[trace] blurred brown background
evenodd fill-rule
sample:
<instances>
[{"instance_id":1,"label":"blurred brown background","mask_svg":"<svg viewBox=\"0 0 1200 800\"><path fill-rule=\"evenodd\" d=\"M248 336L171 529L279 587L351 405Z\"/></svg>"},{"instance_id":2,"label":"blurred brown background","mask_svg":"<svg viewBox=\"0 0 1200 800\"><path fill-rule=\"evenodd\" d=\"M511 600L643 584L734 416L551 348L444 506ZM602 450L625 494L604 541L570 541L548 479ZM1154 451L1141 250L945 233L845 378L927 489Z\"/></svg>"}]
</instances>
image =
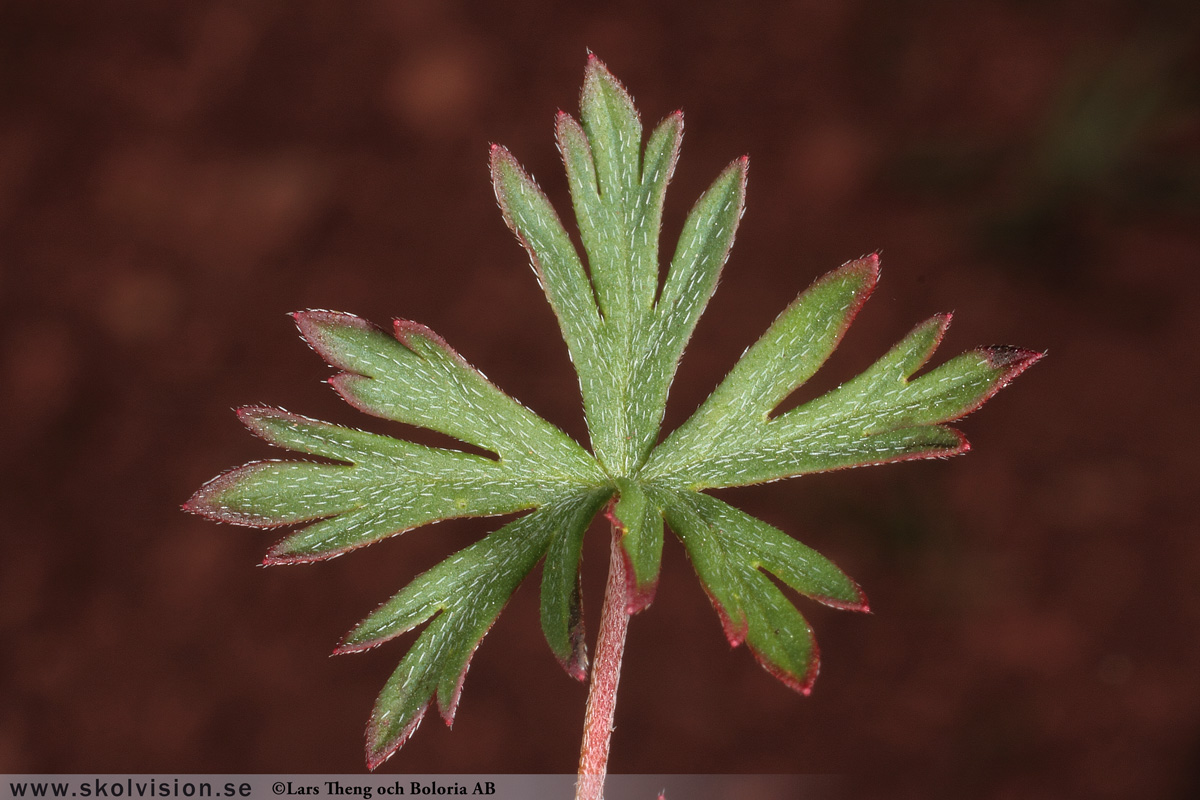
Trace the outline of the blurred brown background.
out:
<instances>
[{"instance_id":1,"label":"blurred brown background","mask_svg":"<svg viewBox=\"0 0 1200 800\"><path fill-rule=\"evenodd\" d=\"M639 3L24 2L0 4L0 357L3 367L3 554L0 566L0 772L360 771L367 711L407 643L329 660L340 634L415 575L496 526L487 520L444 522L324 565L263 570L255 566L275 534L210 524L177 509L201 482L236 463L279 455L239 427L230 408L258 402L385 432L396 428L356 414L320 382L330 371L298 341L285 312L313 306L350 311L382 323L401 315L429 324L502 387L577 437L585 435L576 384L553 319L493 200L485 166L489 142L506 143L566 212L566 190L551 133L556 109L574 110L589 47L632 89L647 125L683 107L688 125L663 235L672 244L691 202L730 159L752 154L748 210L723 281L683 363L666 424L678 425L782 307L816 275L877 247L884 252L884 282L818 383L829 388L862 368L919 320L944 309L958 312L940 358L985 343L1045 348L1051 356L962 425L975 447L967 458L836 473L724 494L831 556L866 588L875 614L861 617L804 603L822 646L823 674L807 700L777 685L741 650L731 651L678 543L668 540L659 602L632 622L612 767L617 772L846 772L861 797L1200 797L1200 552L1193 501L1200 230L1200 14L1194 1ZM586 690L563 675L540 636L535 583L523 587L478 652L452 733L431 717L385 772L573 772ZM594 529L586 549L587 604L593 632L606 559L606 531Z\"/></svg>"}]
</instances>

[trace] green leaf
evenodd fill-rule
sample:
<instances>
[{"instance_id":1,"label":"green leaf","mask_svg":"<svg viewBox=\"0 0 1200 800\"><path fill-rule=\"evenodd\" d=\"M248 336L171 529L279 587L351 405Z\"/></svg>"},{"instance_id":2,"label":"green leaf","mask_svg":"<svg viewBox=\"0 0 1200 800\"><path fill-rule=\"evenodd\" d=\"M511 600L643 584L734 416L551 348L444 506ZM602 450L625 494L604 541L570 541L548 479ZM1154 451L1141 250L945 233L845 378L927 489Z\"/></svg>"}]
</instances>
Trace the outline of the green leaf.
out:
<instances>
[{"instance_id":1,"label":"green leaf","mask_svg":"<svg viewBox=\"0 0 1200 800\"><path fill-rule=\"evenodd\" d=\"M761 570L768 570L795 590L826 603L847 609L866 610L863 592L831 562L772 527L709 496L687 491L674 493L665 506L667 522L686 547L694 567L721 620L727 638L734 647L745 641L764 668L792 689L808 695L818 672L819 660L811 628L793 604Z\"/></svg>"},{"instance_id":2,"label":"green leaf","mask_svg":"<svg viewBox=\"0 0 1200 800\"><path fill-rule=\"evenodd\" d=\"M506 221L527 249L557 315L579 376L594 452L611 476L632 475L656 442L671 381L686 342L715 286L743 209L747 160L742 158L722 173L689 215L659 301L658 243L665 193L679 154L683 125L680 111L668 116L652 133L643 153L641 124L629 94L598 59L590 57L581 98L582 124L560 111L555 129L590 270L590 283L570 240L545 196L502 148L493 148L493 181Z\"/></svg>"},{"instance_id":3,"label":"green leaf","mask_svg":"<svg viewBox=\"0 0 1200 800\"><path fill-rule=\"evenodd\" d=\"M754 568L768 571L799 593L824 604L839 608L860 611L868 610L865 596L859 586L825 557L775 528L709 495L695 492L674 492L666 505L671 518L682 525L689 524L694 527L701 522L708 535L728 542L735 558L745 561Z\"/></svg>"},{"instance_id":4,"label":"green leaf","mask_svg":"<svg viewBox=\"0 0 1200 800\"><path fill-rule=\"evenodd\" d=\"M619 498L610 512L610 517L616 526L625 563L627 580L626 609L628 613L635 613L648 607L653 600L657 588L663 545L663 522L662 511L642 485L635 481L621 479L617 482Z\"/></svg>"},{"instance_id":5,"label":"green leaf","mask_svg":"<svg viewBox=\"0 0 1200 800\"><path fill-rule=\"evenodd\" d=\"M599 474L593 460L570 438L498 389L431 330L415 322L395 320L395 339L369 323L353 315L324 311L305 311L294 315L303 337L331 365L346 370L328 381L353 406L373 415L438 431L499 454L501 461L536 463L538 471L559 475L564 479L591 483Z\"/></svg>"},{"instance_id":6,"label":"green leaf","mask_svg":"<svg viewBox=\"0 0 1200 800\"><path fill-rule=\"evenodd\" d=\"M749 158L743 157L729 165L699 199L686 218L657 307L656 334L661 343L661 361L672 366L663 379L669 384L673 375L673 362L677 361L715 289L723 267L733 243L737 227L744 210Z\"/></svg>"},{"instance_id":7,"label":"green leaf","mask_svg":"<svg viewBox=\"0 0 1200 800\"><path fill-rule=\"evenodd\" d=\"M959 431L939 425L967 415L1041 357L1041 353L1017 348L981 348L958 357L913 381L908 378L930 357L949 323L950 314L939 315L920 325L866 372L835 390L775 418L769 414L784 398L811 376L828 357L875 284L879 262L873 257L850 263L820 279L778 318L690 419L654 452L642 473L645 479L676 487L700 489L751 484L814 472L917 458L944 457L965 452L969 446Z\"/></svg>"},{"instance_id":8,"label":"green leaf","mask_svg":"<svg viewBox=\"0 0 1200 800\"><path fill-rule=\"evenodd\" d=\"M586 526L604 499L603 492L592 491L557 498L530 514L508 524L417 577L405 589L365 619L348 634L335 653L355 652L375 647L431 619L380 694L368 730L367 760L372 769L393 754L416 728L436 693L440 713L448 726L453 722L470 658L512 594L554 539Z\"/></svg>"},{"instance_id":9,"label":"green leaf","mask_svg":"<svg viewBox=\"0 0 1200 800\"><path fill-rule=\"evenodd\" d=\"M543 578L541 586L541 622L544 635L554 654L568 674L580 681L586 680L588 662L585 643L580 566L582 541L589 523L596 512L611 495L611 489L595 494L596 506L578 524L567 526L550 542L543 565Z\"/></svg>"},{"instance_id":10,"label":"green leaf","mask_svg":"<svg viewBox=\"0 0 1200 800\"><path fill-rule=\"evenodd\" d=\"M188 503L188 509L220 521L263 527L273 527L323 519L288 536L271 549L265 563L305 562L324 559L434 521L456 517L497 515L527 509L558 495L570 483L556 476L540 476L520 466L471 454L429 447L314 420L265 406L239 409L239 416L249 428L270 442L301 452L347 462L343 465L282 461L258 462L227 472L205 485Z\"/></svg>"},{"instance_id":11,"label":"green leaf","mask_svg":"<svg viewBox=\"0 0 1200 800\"><path fill-rule=\"evenodd\" d=\"M295 526L268 554L265 564L320 561L438 519L528 512L421 575L349 633L337 652L365 650L424 625L377 700L368 731L367 762L373 769L405 743L435 697L446 722L452 721L471 655L517 587L541 560L541 626L551 651L571 677L588 675L580 579L581 541L593 518L605 507L627 578L624 612L644 611L657 593L666 526L681 540L732 644L746 642L762 665L791 688L808 694L819 664L812 630L782 587L834 607L866 611L862 590L829 560L773 527L703 493L705 489L754 483L824 470L962 453L967 440L946 424L975 409L1043 354L1009 347L976 348L914 378L940 343L951 318L947 313L925 321L860 376L783 414L778 407L827 361L879 280L878 256L855 260L821 278L790 304L687 421L658 444L667 399L682 353L719 281L745 206L748 160L742 156L722 171L689 211L669 264L660 276L660 231L666 190L681 150L683 114L671 113L644 140L641 119L629 93L598 58L588 56L578 120L560 111L554 126L584 252L580 253L547 196L504 147L491 146L492 186L506 222L524 248L555 314L578 377L592 453L496 387L437 335L414 321L395 320L391 334L352 314L310 310L293 315L307 343L339 371L328 382L349 404L373 416L446 434L495 457L424 445L263 407L240 408L239 418L260 438L311 459L255 462L223 473L198 490L184 509L220 521L263 528Z\"/></svg>"}]
</instances>

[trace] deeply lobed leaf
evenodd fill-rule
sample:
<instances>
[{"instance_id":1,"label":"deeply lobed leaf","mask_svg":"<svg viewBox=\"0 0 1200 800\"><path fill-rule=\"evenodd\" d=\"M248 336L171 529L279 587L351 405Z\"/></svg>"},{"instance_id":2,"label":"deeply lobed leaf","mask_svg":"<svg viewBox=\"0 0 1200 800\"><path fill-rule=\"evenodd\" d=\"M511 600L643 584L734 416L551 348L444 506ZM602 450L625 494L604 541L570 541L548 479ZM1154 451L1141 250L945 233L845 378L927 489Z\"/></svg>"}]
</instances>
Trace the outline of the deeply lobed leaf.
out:
<instances>
[{"instance_id":1,"label":"deeply lobed leaf","mask_svg":"<svg viewBox=\"0 0 1200 800\"><path fill-rule=\"evenodd\" d=\"M573 440L491 384L440 337L422 325L406 320L394 321L394 339L366 321L352 315L325 311L307 311L293 315L306 341L332 365L345 371L331 378L330 383L346 401L369 414L438 431L496 453L502 461L536 464L539 473L556 475L567 481L593 482L600 476L592 459Z\"/></svg>"},{"instance_id":2,"label":"deeply lobed leaf","mask_svg":"<svg viewBox=\"0 0 1200 800\"><path fill-rule=\"evenodd\" d=\"M818 601L844 609L867 611L865 597L860 588L830 561L776 529L712 497L691 491L677 491L667 494L663 504L667 522L685 545L694 567L721 620L728 640L734 647L745 641L763 667L788 686L807 695L818 672L819 660L812 630L801 614L762 570L769 571L791 588Z\"/></svg>"},{"instance_id":3,"label":"deeply lobed leaf","mask_svg":"<svg viewBox=\"0 0 1200 800\"><path fill-rule=\"evenodd\" d=\"M285 537L268 553L267 563L306 562L328 558L436 520L458 517L502 514L534 507L562 490L563 480L536 475L505 463L470 454L426 446L317 421L274 408L252 407L239 409L239 417L252 430L273 443L301 452L347 462L343 465L287 461L255 462L221 475L201 488L187 503L186 509L220 521L259 527L273 527L320 520Z\"/></svg>"},{"instance_id":4,"label":"deeply lobed leaf","mask_svg":"<svg viewBox=\"0 0 1200 800\"><path fill-rule=\"evenodd\" d=\"M559 112L555 128L584 252L579 254L548 198L505 148L493 145L490 166L494 190L506 222L524 247L556 316L578 376L593 453L501 391L436 334L411 320L395 320L392 335L357 317L327 310L294 314L305 341L340 372L328 381L347 402L374 416L443 433L494 454L493 458L347 428L262 406L239 409L242 423L272 444L326 461L258 461L219 475L195 493L184 508L220 521L265 528L300 525L269 551L266 564L322 560L438 519L529 512L427 571L354 628L335 652L366 650L424 625L377 700L368 731L367 762L373 769L406 742L435 696L445 722L452 722L471 656L517 586L541 560L541 626L552 651L569 674L583 681L587 673L579 571L582 538L592 518L605 506L625 564L627 613L647 608L657 591L665 526L681 540L733 646L746 642L760 663L789 687L808 694L820 662L811 627L776 582L827 605L866 612L866 599L857 585L830 561L777 529L702 492L812 472L965 452L966 438L946 425L978 407L1043 354L1016 348L978 347L914 379L943 338L951 315L937 315L918 326L864 373L826 394L779 415L775 409L825 363L878 282L878 256L855 260L819 279L782 312L693 415L656 448L667 397L680 358L718 282L744 209L748 162L743 156L725 168L689 212L665 275L659 271L659 236L665 192L680 153L683 114L669 114L643 142L643 126L630 94L597 58L589 56L578 118Z\"/></svg>"},{"instance_id":5,"label":"deeply lobed leaf","mask_svg":"<svg viewBox=\"0 0 1200 800\"><path fill-rule=\"evenodd\" d=\"M557 497L530 514L508 524L414 579L405 589L365 619L348 634L335 653L355 652L375 647L431 619L383 689L377 701L368 730L367 760L372 769L398 750L417 727L435 694L440 712L447 725L452 724L470 659L510 596L557 537L584 530L606 497L604 492L595 490Z\"/></svg>"},{"instance_id":6,"label":"deeply lobed leaf","mask_svg":"<svg viewBox=\"0 0 1200 800\"><path fill-rule=\"evenodd\" d=\"M690 213L659 299L658 241L664 195L678 157L683 125L682 113L671 114L655 130L642 151L642 128L629 94L595 57L589 59L581 101L582 124L561 112L555 125L587 259L588 272L544 193L503 148L493 147L492 170L495 193L507 223L524 245L557 316L579 377L595 457L612 477L633 475L657 440L669 386L686 342L713 290L731 245L744 202L747 159L740 159L723 172Z\"/></svg>"},{"instance_id":7,"label":"deeply lobed leaf","mask_svg":"<svg viewBox=\"0 0 1200 800\"><path fill-rule=\"evenodd\" d=\"M950 314L939 315L921 324L863 374L834 390L773 419L769 413L818 369L832 351L873 288L878 277L878 259L874 256L847 264L820 279L785 310L688 421L655 450L642 472L645 479L673 486L700 489L751 484L814 472L917 458L944 457L965 452L969 445L959 431L939 425L969 414L1044 354L1017 348L981 348L970 351L911 381L911 375L929 359L949 324Z\"/></svg>"}]
</instances>

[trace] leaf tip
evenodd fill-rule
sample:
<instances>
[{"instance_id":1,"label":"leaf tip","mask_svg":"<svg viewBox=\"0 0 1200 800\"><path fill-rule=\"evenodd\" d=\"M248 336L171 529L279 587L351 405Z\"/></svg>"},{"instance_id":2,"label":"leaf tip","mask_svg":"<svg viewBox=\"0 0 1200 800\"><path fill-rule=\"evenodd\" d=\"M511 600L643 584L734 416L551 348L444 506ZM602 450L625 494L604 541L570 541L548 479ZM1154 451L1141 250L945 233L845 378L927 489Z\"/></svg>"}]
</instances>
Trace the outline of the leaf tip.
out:
<instances>
[{"instance_id":1,"label":"leaf tip","mask_svg":"<svg viewBox=\"0 0 1200 800\"><path fill-rule=\"evenodd\" d=\"M871 284L877 282L881 269L881 255L880 251L876 251L849 263L861 265L871 277Z\"/></svg>"},{"instance_id":2,"label":"leaf tip","mask_svg":"<svg viewBox=\"0 0 1200 800\"><path fill-rule=\"evenodd\" d=\"M497 198L505 215L506 222L508 219L508 205L503 184L504 172L516 172L519 176L522 171L515 158L507 148L502 145L494 143L489 148L489 169Z\"/></svg>"},{"instance_id":3,"label":"leaf tip","mask_svg":"<svg viewBox=\"0 0 1200 800\"><path fill-rule=\"evenodd\" d=\"M637 113L633 99L628 90L599 57L589 51L585 68L584 82L581 94L584 98L598 91L601 84L607 84L630 113L636 118Z\"/></svg>"},{"instance_id":4,"label":"leaf tip","mask_svg":"<svg viewBox=\"0 0 1200 800\"><path fill-rule=\"evenodd\" d=\"M227 501L227 493L236 488L239 483L263 469L269 467L270 462L256 461L224 472L206 482L181 506L184 511L213 521L263 529L277 527L288 523L272 517L259 515L251 511L239 510Z\"/></svg>"},{"instance_id":5,"label":"leaf tip","mask_svg":"<svg viewBox=\"0 0 1200 800\"><path fill-rule=\"evenodd\" d=\"M428 707L428 702L418 707L412 717L396 735L379 742L381 730L380 719L374 715L368 726L367 731L366 758L368 770L373 771L394 755L406 742L417 729L424 717Z\"/></svg>"},{"instance_id":6,"label":"leaf tip","mask_svg":"<svg viewBox=\"0 0 1200 800\"><path fill-rule=\"evenodd\" d=\"M401 318L393 318L393 334L396 340L413 352L417 352L417 346L413 339L417 338L423 339L432 344L463 366L470 366L459 353L452 348L444 338L423 324L414 321Z\"/></svg>"},{"instance_id":7,"label":"leaf tip","mask_svg":"<svg viewBox=\"0 0 1200 800\"><path fill-rule=\"evenodd\" d=\"M332 649L330 656L338 656L363 652L373 648L374 644L362 643L353 643L349 641L348 636Z\"/></svg>"},{"instance_id":8,"label":"leaf tip","mask_svg":"<svg viewBox=\"0 0 1200 800\"><path fill-rule=\"evenodd\" d=\"M645 610L650 607L655 598L659 581L658 573L651 580L639 585L633 570L633 565L627 554L622 547L622 556L625 561L626 579L626 604L625 609L627 614L632 615Z\"/></svg>"},{"instance_id":9,"label":"leaf tip","mask_svg":"<svg viewBox=\"0 0 1200 800\"><path fill-rule=\"evenodd\" d=\"M801 675L790 672L768 661L755 651L755 658L766 671L790 689L806 697L811 696L812 690L819 673L820 665L820 652L815 638L809 630L810 652L805 672Z\"/></svg>"},{"instance_id":10,"label":"leaf tip","mask_svg":"<svg viewBox=\"0 0 1200 800\"><path fill-rule=\"evenodd\" d=\"M377 325L350 313L319 309L309 309L291 314L301 336L309 346L331 365L341 369L349 369L349 364L343 347L338 341L336 329L352 329L362 332L381 332Z\"/></svg>"},{"instance_id":11,"label":"leaf tip","mask_svg":"<svg viewBox=\"0 0 1200 800\"><path fill-rule=\"evenodd\" d=\"M740 615L740 619L735 621L724 606L707 586L702 581L702 587L718 616L722 629L729 644L733 648L739 647L745 641L749 631L749 622L743 611Z\"/></svg>"},{"instance_id":12,"label":"leaf tip","mask_svg":"<svg viewBox=\"0 0 1200 800\"><path fill-rule=\"evenodd\" d=\"M291 537L285 537L268 551L261 564L265 567L306 564L329 560L343 555L349 548L342 548L322 551L316 553L290 552L286 546Z\"/></svg>"},{"instance_id":13,"label":"leaf tip","mask_svg":"<svg viewBox=\"0 0 1200 800\"><path fill-rule=\"evenodd\" d=\"M978 409L1023 372L1046 356L1046 353L1007 345L992 345L976 348L973 352L983 359L987 368L996 372L986 389L974 402L960 411L953 419L958 419ZM967 452L969 448L965 438L959 433L962 444L961 449L951 455Z\"/></svg>"},{"instance_id":14,"label":"leaf tip","mask_svg":"<svg viewBox=\"0 0 1200 800\"><path fill-rule=\"evenodd\" d=\"M589 50L586 57L584 87L585 91L590 83L605 73L609 72L605 63L593 52Z\"/></svg>"},{"instance_id":15,"label":"leaf tip","mask_svg":"<svg viewBox=\"0 0 1200 800\"><path fill-rule=\"evenodd\" d=\"M995 345L979 348L990 368L1005 371L1005 381L1010 380L1039 361L1047 355L1045 351L1040 352L1006 345Z\"/></svg>"},{"instance_id":16,"label":"leaf tip","mask_svg":"<svg viewBox=\"0 0 1200 800\"><path fill-rule=\"evenodd\" d=\"M278 444L276 438L271 435L269 424L271 420L282 421L312 421L280 408L262 405L246 405L237 407L234 411L240 423L256 436L274 444Z\"/></svg>"},{"instance_id":17,"label":"leaf tip","mask_svg":"<svg viewBox=\"0 0 1200 800\"><path fill-rule=\"evenodd\" d=\"M581 604L581 600L578 599L568 628L567 645L566 653L560 652L559 648L552 648L556 658L567 674L574 679L580 682L586 682L588 675L588 668L589 662L585 640L586 633Z\"/></svg>"},{"instance_id":18,"label":"leaf tip","mask_svg":"<svg viewBox=\"0 0 1200 800\"><path fill-rule=\"evenodd\" d=\"M570 677L582 683L586 681L588 676L588 659L585 650L581 647L573 649L571 657L567 659L558 658L559 662Z\"/></svg>"},{"instance_id":19,"label":"leaf tip","mask_svg":"<svg viewBox=\"0 0 1200 800\"><path fill-rule=\"evenodd\" d=\"M864 613L871 613L867 599L865 594L859 586L854 585L854 589L858 596L856 599L850 600L835 598L827 596L812 596L812 598L824 605L840 610L850 611Z\"/></svg>"},{"instance_id":20,"label":"leaf tip","mask_svg":"<svg viewBox=\"0 0 1200 800\"><path fill-rule=\"evenodd\" d=\"M447 728L452 728L461 696L463 686L469 666L469 661L459 673L449 698L443 699L439 690L438 697L438 711Z\"/></svg>"}]
</instances>

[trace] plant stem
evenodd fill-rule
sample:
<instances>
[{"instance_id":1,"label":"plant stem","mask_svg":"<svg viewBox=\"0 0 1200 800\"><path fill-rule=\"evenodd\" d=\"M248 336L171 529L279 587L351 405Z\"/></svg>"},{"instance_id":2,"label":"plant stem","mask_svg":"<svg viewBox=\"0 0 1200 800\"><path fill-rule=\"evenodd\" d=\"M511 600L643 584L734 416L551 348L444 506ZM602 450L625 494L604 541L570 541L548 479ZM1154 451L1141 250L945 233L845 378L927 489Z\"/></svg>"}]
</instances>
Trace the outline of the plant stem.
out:
<instances>
[{"instance_id":1,"label":"plant stem","mask_svg":"<svg viewBox=\"0 0 1200 800\"><path fill-rule=\"evenodd\" d=\"M576 791L576 800L602 800L622 660L629 618L627 609L625 564L620 545L620 528L614 522L612 526L612 539L609 569L594 660L592 665Z\"/></svg>"}]
</instances>

